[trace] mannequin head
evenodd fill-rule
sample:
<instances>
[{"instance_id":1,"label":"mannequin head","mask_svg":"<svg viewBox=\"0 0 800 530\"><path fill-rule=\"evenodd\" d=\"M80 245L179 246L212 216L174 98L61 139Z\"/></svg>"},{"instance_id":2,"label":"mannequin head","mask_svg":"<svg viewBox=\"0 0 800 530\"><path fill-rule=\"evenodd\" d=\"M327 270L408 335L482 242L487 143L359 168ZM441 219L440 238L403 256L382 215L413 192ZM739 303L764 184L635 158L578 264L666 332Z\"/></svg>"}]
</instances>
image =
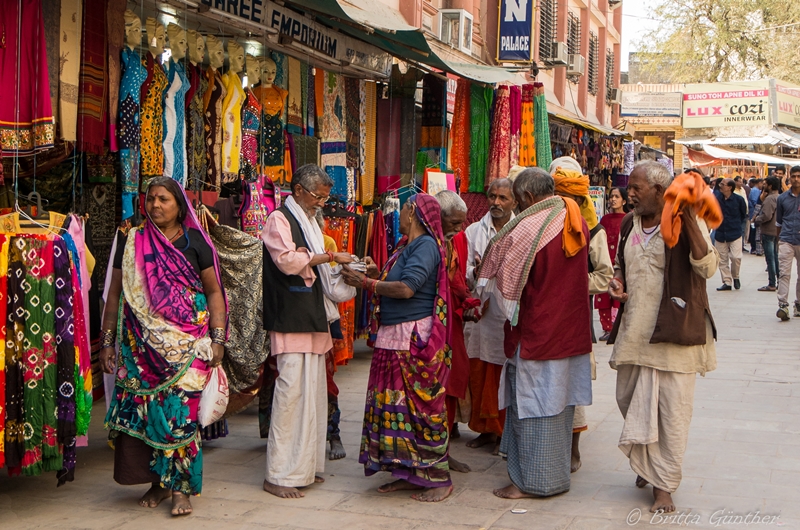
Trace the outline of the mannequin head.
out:
<instances>
[{"instance_id":1,"label":"mannequin head","mask_svg":"<svg viewBox=\"0 0 800 530\"><path fill-rule=\"evenodd\" d=\"M232 40L228 40L227 45L227 50L229 58L229 70L237 74L243 70L245 57L244 50L238 43Z\"/></svg>"},{"instance_id":2,"label":"mannequin head","mask_svg":"<svg viewBox=\"0 0 800 530\"><path fill-rule=\"evenodd\" d=\"M187 32L188 52L190 60L194 65L200 64L203 62L205 55L205 40L202 35L194 30L190 30Z\"/></svg>"},{"instance_id":3,"label":"mannequin head","mask_svg":"<svg viewBox=\"0 0 800 530\"><path fill-rule=\"evenodd\" d=\"M159 24L155 18L149 17L146 21L146 26L148 45L150 53L155 57L160 55L165 51L166 35L166 28L161 24Z\"/></svg>"},{"instance_id":4,"label":"mannequin head","mask_svg":"<svg viewBox=\"0 0 800 530\"><path fill-rule=\"evenodd\" d=\"M207 45L210 67L215 70L221 68L224 62L224 51L222 42L218 40L215 36L209 35L206 40L206 45Z\"/></svg>"},{"instance_id":5,"label":"mannequin head","mask_svg":"<svg viewBox=\"0 0 800 530\"><path fill-rule=\"evenodd\" d=\"M258 81L260 77L260 73L261 61L257 58L247 53L246 60L246 72L248 80L248 85L252 86Z\"/></svg>"},{"instance_id":6,"label":"mannequin head","mask_svg":"<svg viewBox=\"0 0 800 530\"><path fill-rule=\"evenodd\" d=\"M126 42L126 44L131 50L141 45L142 26L140 18L131 10L126 10L124 14Z\"/></svg>"},{"instance_id":7,"label":"mannequin head","mask_svg":"<svg viewBox=\"0 0 800 530\"><path fill-rule=\"evenodd\" d=\"M167 31L169 38L171 53L171 57L176 61L184 59L186 55L188 44L186 31L176 24L170 23L167 29Z\"/></svg>"},{"instance_id":8,"label":"mannequin head","mask_svg":"<svg viewBox=\"0 0 800 530\"><path fill-rule=\"evenodd\" d=\"M269 57L265 57L261 62L260 80L262 85L266 88L268 88L272 86L276 77L277 69L276 63Z\"/></svg>"}]
</instances>

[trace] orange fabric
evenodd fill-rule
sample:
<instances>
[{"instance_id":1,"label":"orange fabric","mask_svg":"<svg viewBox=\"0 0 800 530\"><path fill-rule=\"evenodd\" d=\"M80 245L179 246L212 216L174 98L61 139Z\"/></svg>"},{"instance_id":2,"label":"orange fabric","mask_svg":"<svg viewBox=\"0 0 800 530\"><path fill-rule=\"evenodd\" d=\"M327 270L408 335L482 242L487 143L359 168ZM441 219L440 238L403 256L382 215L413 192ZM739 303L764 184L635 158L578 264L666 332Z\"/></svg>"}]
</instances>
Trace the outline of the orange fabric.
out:
<instances>
[{"instance_id":1,"label":"orange fabric","mask_svg":"<svg viewBox=\"0 0 800 530\"><path fill-rule=\"evenodd\" d=\"M340 314L340 325L343 339L333 339L333 356L335 366L346 365L353 356L354 351L355 317L356 308L355 299L338 304L338 310ZM350 253L354 252L355 230L355 221L348 218L327 218L323 234L329 237L333 240L336 249Z\"/></svg>"},{"instance_id":2,"label":"orange fabric","mask_svg":"<svg viewBox=\"0 0 800 530\"><path fill-rule=\"evenodd\" d=\"M325 80L326 76L324 71L318 67L314 76L315 84L315 111L318 119L323 116L324 108L324 96Z\"/></svg>"},{"instance_id":3,"label":"orange fabric","mask_svg":"<svg viewBox=\"0 0 800 530\"><path fill-rule=\"evenodd\" d=\"M471 416L468 425L471 430L480 434L491 433L502 437L506 410L499 410L498 396L502 366L493 364L477 359L470 359L470 391L472 402Z\"/></svg>"},{"instance_id":4,"label":"orange fabric","mask_svg":"<svg viewBox=\"0 0 800 530\"><path fill-rule=\"evenodd\" d=\"M581 174L575 171L564 169L559 166L553 176L555 183L555 190L556 194L564 193L569 195L578 196L587 196L589 193L589 177Z\"/></svg>"},{"instance_id":5,"label":"orange fabric","mask_svg":"<svg viewBox=\"0 0 800 530\"><path fill-rule=\"evenodd\" d=\"M562 197L565 203L566 209L566 216L564 225L562 249L563 249L566 257L571 257L576 255L587 243L582 226L582 222L583 218L578 204L572 199Z\"/></svg>"},{"instance_id":6,"label":"orange fabric","mask_svg":"<svg viewBox=\"0 0 800 530\"><path fill-rule=\"evenodd\" d=\"M457 83L452 131L451 162L450 166L461 179L460 192L464 193L469 191L470 140L471 136L470 120L471 114L470 106L471 94L470 82L460 77Z\"/></svg>"},{"instance_id":7,"label":"orange fabric","mask_svg":"<svg viewBox=\"0 0 800 530\"><path fill-rule=\"evenodd\" d=\"M696 172L681 174L675 178L664 194L665 204L662 212L661 225L662 236L666 245L671 248L677 244L681 232L682 224L680 213L684 207L692 207L699 218L703 219L710 228L716 228L721 224L723 217L718 201L702 179Z\"/></svg>"}]
</instances>

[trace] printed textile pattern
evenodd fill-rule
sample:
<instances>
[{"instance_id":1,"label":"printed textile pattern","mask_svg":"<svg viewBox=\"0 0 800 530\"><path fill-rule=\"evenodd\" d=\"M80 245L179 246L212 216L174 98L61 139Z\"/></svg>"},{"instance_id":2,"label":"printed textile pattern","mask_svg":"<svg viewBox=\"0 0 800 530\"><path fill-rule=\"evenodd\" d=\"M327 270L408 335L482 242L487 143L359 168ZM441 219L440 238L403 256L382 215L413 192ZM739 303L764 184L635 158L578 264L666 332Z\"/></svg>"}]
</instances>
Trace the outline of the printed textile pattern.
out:
<instances>
[{"instance_id":1,"label":"printed textile pattern","mask_svg":"<svg viewBox=\"0 0 800 530\"><path fill-rule=\"evenodd\" d=\"M470 179L469 192L483 193L485 189L484 185L490 144L490 112L493 96L493 89L472 83L470 90L471 136L470 159Z\"/></svg>"},{"instance_id":2,"label":"printed textile pattern","mask_svg":"<svg viewBox=\"0 0 800 530\"><path fill-rule=\"evenodd\" d=\"M233 182L239 177L240 158L242 134L242 126L241 113L242 105L245 99L245 94L240 77L236 72L228 71L222 78L226 88L226 94L222 104L223 112L222 133L223 137L222 154L222 166L223 176L222 180L224 183Z\"/></svg>"},{"instance_id":3,"label":"printed textile pattern","mask_svg":"<svg viewBox=\"0 0 800 530\"><path fill-rule=\"evenodd\" d=\"M109 134L110 150L115 153L119 148L116 142L116 119L118 115L118 103L122 100L119 96L122 72L120 60L123 49L127 49L125 43L124 20L124 12L127 6L127 0L109 0L107 4L106 13L107 58L108 64L107 72L108 80L108 98Z\"/></svg>"},{"instance_id":4,"label":"printed textile pattern","mask_svg":"<svg viewBox=\"0 0 800 530\"><path fill-rule=\"evenodd\" d=\"M266 87L255 87L253 92L260 102L263 110L262 118L261 151L263 170L273 181L283 181L284 147L285 147L283 117L288 92L276 86Z\"/></svg>"},{"instance_id":5,"label":"printed textile pattern","mask_svg":"<svg viewBox=\"0 0 800 530\"><path fill-rule=\"evenodd\" d=\"M142 64L139 54L125 46L121 52L122 74L119 97L117 136L120 153L120 170L124 200L122 219L129 219L133 214L132 197L139 192L139 176L141 133L140 115L141 87L147 76L147 70Z\"/></svg>"},{"instance_id":6,"label":"printed textile pattern","mask_svg":"<svg viewBox=\"0 0 800 530\"><path fill-rule=\"evenodd\" d=\"M375 83L365 83L364 112L364 133L361 138L364 145L362 153L364 159L363 166L363 171L359 183L360 202L367 207L373 203L375 188L376 164L376 117L377 87Z\"/></svg>"},{"instance_id":7,"label":"printed textile pattern","mask_svg":"<svg viewBox=\"0 0 800 530\"><path fill-rule=\"evenodd\" d=\"M54 147L54 120L50 95L46 43L41 0L28 2L3 2L0 12L0 37L3 43L0 47L0 79L10 80L0 86L0 155L23 155ZM77 103L77 91L74 97Z\"/></svg>"},{"instance_id":8,"label":"printed textile pattern","mask_svg":"<svg viewBox=\"0 0 800 530\"><path fill-rule=\"evenodd\" d=\"M311 65L307 65L307 87L304 93L304 101L306 102L307 118L306 134L309 136L314 136L315 132L315 125L317 117L316 108L315 80L314 67Z\"/></svg>"},{"instance_id":9,"label":"printed textile pattern","mask_svg":"<svg viewBox=\"0 0 800 530\"><path fill-rule=\"evenodd\" d=\"M324 113L322 119L322 138L323 142L346 142L347 138L346 111L346 106L344 84L342 75L330 72L326 72L324 78L325 82L324 87ZM346 165L344 164L334 164L337 165Z\"/></svg>"},{"instance_id":10,"label":"printed textile pattern","mask_svg":"<svg viewBox=\"0 0 800 530\"><path fill-rule=\"evenodd\" d=\"M288 92L289 90L287 105L287 132L294 134L302 134L303 130L303 122L302 113L303 103L302 94L303 90L302 85L302 77L301 70L303 66L301 62L293 57L288 57L287 63L288 67Z\"/></svg>"},{"instance_id":11,"label":"printed textile pattern","mask_svg":"<svg viewBox=\"0 0 800 530\"><path fill-rule=\"evenodd\" d=\"M345 77L346 125L346 166L349 168L359 168L361 163L360 146L361 142L360 137L361 113L360 112L361 104L360 89L359 91L360 80L353 78Z\"/></svg>"},{"instance_id":12,"label":"printed textile pattern","mask_svg":"<svg viewBox=\"0 0 800 530\"><path fill-rule=\"evenodd\" d=\"M496 96L490 142L489 163L485 186L489 186L494 180L507 177L510 169L511 131L511 120L509 86L500 86L496 92Z\"/></svg>"},{"instance_id":13,"label":"printed textile pattern","mask_svg":"<svg viewBox=\"0 0 800 530\"><path fill-rule=\"evenodd\" d=\"M340 316L340 323L343 339L334 339L334 360L336 366L347 364L349 360L353 358L353 350L355 319L355 298L337 305ZM324 233L332 238L336 243L336 247L342 252L354 253L354 245L355 223L353 218L328 217L326 220Z\"/></svg>"},{"instance_id":14,"label":"printed textile pattern","mask_svg":"<svg viewBox=\"0 0 800 530\"><path fill-rule=\"evenodd\" d=\"M142 178L148 179L163 174L164 163L163 142L164 133L163 116L164 107L163 102L168 83L166 75L160 65L156 63L152 55L148 52L143 62L147 70L148 77L142 87L147 91L142 93L140 116L141 130L140 153L140 171Z\"/></svg>"},{"instance_id":15,"label":"printed textile pattern","mask_svg":"<svg viewBox=\"0 0 800 530\"><path fill-rule=\"evenodd\" d=\"M519 159L521 126L521 89L513 84L510 88L510 140L509 163L509 167L516 165Z\"/></svg>"},{"instance_id":16,"label":"printed textile pattern","mask_svg":"<svg viewBox=\"0 0 800 530\"><path fill-rule=\"evenodd\" d=\"M522 92L520 134L519 159L519 165L525 167L532 167L536 166L536 142L534 122L534 84L527 84L522 87Z\"/></svg>"},{"instance_id":17,"label":"printed textile pattern","mask_svg":"<svg viewBox=\"0 0 800 530\"><path fill-rule=\"evenodd\" d=\"M0 292L6 293L6 296L0 296L0 314L4 320L0 324L0 396L4 405L2 411L0 411L0 468L5 467L5 432L6 416L5 412L6 392L6 330L12 316L7 314L7 299L8 293L7 289L8 277L9 239L6 235L0 234ZM12 338L9 343L9 347L13 347L16 341ZM13 337L14 329L11 325L12 335Z\"/></svg>"},{"instance_id":18,"label":"printed textile pattern","mask_svg":"<svg viewBox=\"0 0 800 530\"><path fill-rule=\"evenodd\" d=\"M7 339L4 343L5 351L5 400L6 406L5 415L5 462L7 467L19 473L25 453L25 425L23 396L26 349L24 345L24 335L26 324L26 315L24 283L27 273L22 253L26 246L25 240L20 238L22 248L19 247L18 238L13 238L7 244L5 254L8 260L7 287L7 303L4 327Z\"/></svg>"},{"instance_id":19,"label":"printed textile pattern","mask_svg":"<svg viewBox=\"0 0 800 530\"><path fill-rule=\"evenodd\" d=\"M172 178L178 182L184 187L186 186L186 169L188 164L186 146L186 121L185 117L186 111L185 99L190 87L183 63L176 62L170 57L168 73L168 89L165 95L164 110L164 138L163 142L165 165L163 174Z\"/></svg>"},{"instance_id":20,"label":"printed textile pattern","mask_svg":"<svg viewBox=\"0 0 800 530\"><path fill-rule=\"evenodd\" d=\"M222 104L227 91L221 75L216 69L208 68L204 74L209 84L204 96L204 121L206 160L206 173L205 182L207 191L218 191L221 184L222 174L222 125L223 109Z\"/></svg>"},{"instance_id":21,"label":"printed textile pattern","mask_svg":"<svg viewBox=\"0 0 800 530\"><path fill-rule=\"evenodd\" d=\"M452 131L451 166L455 172L456 178L460 178L460 192L465 193L469 191L470 174L469 170L470 160L470 138L471 134L470 119L471 115L470 108L470 88L471 84L468 80L460 78L457 83Z\"/></svg>"},{"instance_id":22,"label":"printed textile pattern","mask_svg":"<svg viewBox=\"0 0 800 530\"><path fill-rule=\"evenodd\" d=\"M189 64L189 73L193 94L191 98L187 100L188 105L186 130L187 134L187 185L192 189L199 189L200 184L204 182L206 177L206 167L207 161L205 139L204 106L204 99L209 83L201 67Z\"/></svg>"},{"instance_id":23,"label":"printed textile pattern","mask_svg":"<svg viewBox=\"0 0 800 530\"><path fill-rule=\"evenodd\" d=\"M552 162L552 151L550 142L549 125L549 121L543 83L535 83L534 114L535 121L536 141L537 165L541 168L549 171L549 167Z\"/></svg>"},{"instance_id":24,"label":"printed textile pattern","mask_svg":"<svg viewBox=\"0 0 800 530\"><path fill-rule=\"evenodd\" d=\"M107 130L107 113L106 102L107 78L106 73L107 69L106 58L107 53L106 34L106 0L83 0L84 7L82 35L82 49L77 123L78 127L78 140L77 147L79 151L101 154L104 148Z\"/></svg>"},{"instance_id":25,"label":"printed textile pattern","mask_svg":"<svg viewBox=\"0 0 800 530\"><path fill-rule=\"evenodd\" d=\"M261 132L261 122L262 106L258 99L249 88L246 92L246 101L242 111L242 142L240 162L240 175L246 180L254 179L257 175L258 155L259 148L258 143Z\"/></svg>"}]
</instances>

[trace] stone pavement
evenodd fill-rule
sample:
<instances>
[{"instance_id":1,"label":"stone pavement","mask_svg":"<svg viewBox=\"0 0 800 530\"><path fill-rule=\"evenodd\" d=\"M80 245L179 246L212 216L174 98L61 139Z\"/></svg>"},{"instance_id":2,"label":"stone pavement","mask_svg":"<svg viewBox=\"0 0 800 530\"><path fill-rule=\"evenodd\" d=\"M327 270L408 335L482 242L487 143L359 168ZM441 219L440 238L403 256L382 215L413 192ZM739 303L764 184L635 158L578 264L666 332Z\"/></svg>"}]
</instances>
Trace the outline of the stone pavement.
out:
<instances>
[{"instance_id":1,"label":"stone pavement","mask_svg":"<svg viewBox=\"0 0 800 530\"><path fill-rule=\"evenodd\" d=\"M204 445L204 493L193 500L195 515L179 519L169 516L169 501L153 511L135 504L145 487L121 487L112 480L113 454L104 441L102 401L96 404L88 448L79 449L76 481L58 489L53 474L35 478L10 478L0 473L0 528L121 528L211 528L394 529L617 529L661 523L665 526L744 528L746 524L728 524L720 515L780 515L777 526L800 529L800 331L800 318L782 324L773 316L777 308L775 294L755 291L766 282L764 258L744 255L741 291L718 293L719 275L709 282L709 296L719 332L718 369L697 381L694 415L684 466L684 478L675 498L682 520L649 520L650 489L638 490L625 457L616 446L623 423L614 399L615 374L606 364L612 349L604 345L597 346L598 376L594 386L594 404L588 409L589 431L581 436L583 467L573 476L570 492L553 498L511 501L495 498L490 491L509 483L504 462L483 449L467 449L464 443L474 435L462 425L462 437L451 446L453 455L473 468L472 474L453 474L454 494L443 503L426 505L409 499L407 491L381 495L374 490L389 479L387 475L365 478L357 458L366 381L370 362L369 350L362 347L354 360L337 374L342 412L342 436L349 457L326 465L325 483L307 488L304 500L281 500L261 491L265 465L265 442L258 438L257 415L252 409L230 420L230 436ZM523 514L511 514L512 507L528 510Z\"/></svg>"}]
</instances>

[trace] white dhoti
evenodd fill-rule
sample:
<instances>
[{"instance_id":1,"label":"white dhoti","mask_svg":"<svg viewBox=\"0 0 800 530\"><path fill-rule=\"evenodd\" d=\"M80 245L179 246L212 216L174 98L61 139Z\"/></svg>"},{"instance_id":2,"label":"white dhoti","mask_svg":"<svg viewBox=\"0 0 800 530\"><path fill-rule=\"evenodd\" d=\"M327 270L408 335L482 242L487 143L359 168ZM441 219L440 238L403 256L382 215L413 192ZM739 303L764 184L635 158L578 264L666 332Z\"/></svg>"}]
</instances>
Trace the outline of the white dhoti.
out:
<instances>
[{"instance_id":1,"label":"white dhoti","mask_svg":"<svg viewBox=\"0 0 800 530\"><path fill-rule=\"evenodd\" d=\"M275 384L266 460L266 480L272 484L287 487L305 487L314 483L316 473L323 473L326 455L327 403L325 356L311 353L283 353L275 356L279 374Z\"/></svg>"},{"instance_id":2,"label":"white dhoti","mask_svg":"<svg viewBox=\"0 0 800 530\"><path fill-rule=\"evenodd\" d=\"M687 443L692 413L696 374L665 371L637 365L617 365L616 400L625 421L618 447L629 457L631 469L656 488L671 493L678 489L682 476L682 463Z\"/></svg>"}]
</instances>

